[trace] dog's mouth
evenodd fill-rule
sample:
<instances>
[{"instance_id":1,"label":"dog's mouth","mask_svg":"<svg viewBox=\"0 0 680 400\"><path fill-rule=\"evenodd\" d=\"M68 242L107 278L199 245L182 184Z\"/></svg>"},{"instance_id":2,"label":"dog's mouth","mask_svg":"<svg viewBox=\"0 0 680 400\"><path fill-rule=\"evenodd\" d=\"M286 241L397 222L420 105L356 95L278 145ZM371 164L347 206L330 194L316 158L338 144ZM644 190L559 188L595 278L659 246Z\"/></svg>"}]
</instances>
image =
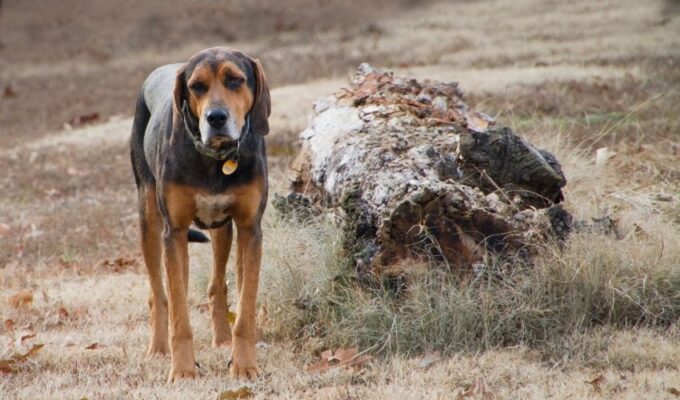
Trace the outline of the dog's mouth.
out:
<instances>
[{"instance_id":1,"label":"dog's mouth","mask_svg":"<svg viewBox=\"0 0 680 400\"><path fill-rule=\"evenodd\" d=\"M231 128L227 126L219 129L211 128L207 128L204 133L201 134L204 145L212 149L217 151L237 145L240 135L235 135Z\"/></svg>"}]
</instances>

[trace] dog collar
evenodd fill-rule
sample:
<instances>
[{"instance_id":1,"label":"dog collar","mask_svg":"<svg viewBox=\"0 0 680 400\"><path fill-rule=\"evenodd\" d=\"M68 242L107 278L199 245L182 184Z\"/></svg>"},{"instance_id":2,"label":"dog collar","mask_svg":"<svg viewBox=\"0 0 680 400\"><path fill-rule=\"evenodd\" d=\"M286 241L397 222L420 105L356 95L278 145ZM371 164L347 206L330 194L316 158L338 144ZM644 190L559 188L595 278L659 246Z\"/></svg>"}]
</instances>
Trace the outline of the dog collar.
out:
<instances>
[{"instance_id":1,"label":"dog collar","mask_svg":"<svg viewBox=\"0 0 680 400\"><path fill-rule=\"evenodd\" d=\"M184 100L182 110L182 115L187 134L192 141L197 152L205 156L218 160L225 160L230 159L238 161L241 140L248 132L250 128L250 112L246 115L244 127L242 129L241 136L235 144L220 150L216 150L204 144L200 137L200 132L197 121L189 111L188 103Z\"/></svg>"}]
</instances>

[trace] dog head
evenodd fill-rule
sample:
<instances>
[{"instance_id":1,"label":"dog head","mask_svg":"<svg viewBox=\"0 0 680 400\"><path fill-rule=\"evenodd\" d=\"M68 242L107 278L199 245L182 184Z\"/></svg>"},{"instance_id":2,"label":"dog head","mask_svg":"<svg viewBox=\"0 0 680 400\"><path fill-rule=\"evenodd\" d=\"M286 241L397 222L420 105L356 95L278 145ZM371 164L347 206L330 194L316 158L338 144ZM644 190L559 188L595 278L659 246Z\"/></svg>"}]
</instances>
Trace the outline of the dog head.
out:
<instances>
[{"instance_id":1,"label":"dog head","mask_svg":"<svg viewBox=\"0 0 680 400\"><path fill-rule=\"evenodd\" d=\"M268 118L271 108L269 91L265 74L259 61L250 57L239 51L223 48L211 48L200 52L191 57L178 71L174 89L174 107L176 115L182 115L185 101L189 111L197 122L201 140L207 146L215 148L234 143L239 140L249 119L250 129L258 134L265 135L269 132Z\"/></svg>"}]
</instances>

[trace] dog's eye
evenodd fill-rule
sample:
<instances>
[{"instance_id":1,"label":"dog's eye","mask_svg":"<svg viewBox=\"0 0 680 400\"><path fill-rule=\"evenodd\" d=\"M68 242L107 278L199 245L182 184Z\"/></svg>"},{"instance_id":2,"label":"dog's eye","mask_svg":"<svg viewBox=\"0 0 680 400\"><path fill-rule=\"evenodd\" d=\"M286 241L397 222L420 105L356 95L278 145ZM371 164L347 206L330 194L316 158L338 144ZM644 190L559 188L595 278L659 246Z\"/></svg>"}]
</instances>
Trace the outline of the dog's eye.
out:
<instances>
[{"instance_id":1,"label":"dog's eye","mask_svg":"<svg viewBox=\"0 0 680 400\"><path fill-rule=\"evenodd\" d=\"M199 95L207 91L207 86L200 82L194 82L189 86L190 90Z\"/></svg>"},{"instance_id":2,"label":"dog's eye","mask_svg":"<svg viewBox=\"0 0 680 400\"><path fill-rule=\"evenodd\" d=\"M233 77L229 76L231 77L227 77L225 82L225 86L232 90L238 89L243 83L245 79L238 77Z\"/></svg>"}]
</instances>

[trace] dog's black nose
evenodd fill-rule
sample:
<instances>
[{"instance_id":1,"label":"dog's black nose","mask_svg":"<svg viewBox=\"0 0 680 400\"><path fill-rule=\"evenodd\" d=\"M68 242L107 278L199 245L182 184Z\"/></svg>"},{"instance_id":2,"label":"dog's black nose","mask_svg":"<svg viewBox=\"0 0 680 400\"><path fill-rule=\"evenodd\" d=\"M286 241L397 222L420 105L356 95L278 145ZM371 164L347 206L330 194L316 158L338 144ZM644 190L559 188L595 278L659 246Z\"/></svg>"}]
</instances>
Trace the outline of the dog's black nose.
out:
<instances>
[{"instance_id":1,"label":"dog's black nose","mask_svg":"<svg viewBox=\"0 0 680 400\"><path fill-rule=\"evenodd\" d=\"M227 118L227 114L225 110L221 109L216 109L208 112L206 116L208 122L211 127L216 129L221 128L226 124Z\"/></svg>"}]
</instances>

